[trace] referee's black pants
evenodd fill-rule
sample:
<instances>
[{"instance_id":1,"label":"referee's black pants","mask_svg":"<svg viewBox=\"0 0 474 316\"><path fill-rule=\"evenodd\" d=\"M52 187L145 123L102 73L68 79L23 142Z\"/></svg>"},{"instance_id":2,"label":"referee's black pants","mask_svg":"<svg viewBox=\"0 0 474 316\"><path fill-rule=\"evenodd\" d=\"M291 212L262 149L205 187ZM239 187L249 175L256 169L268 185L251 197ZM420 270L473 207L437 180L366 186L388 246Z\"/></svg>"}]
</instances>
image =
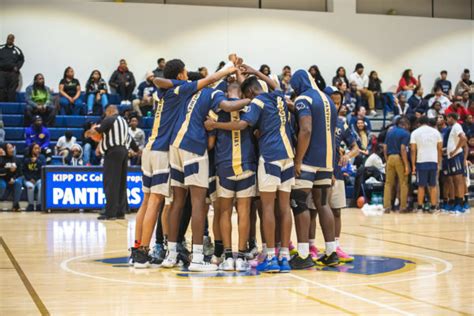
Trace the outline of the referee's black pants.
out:
<instances>
[{"instance_id":1,"label":"referee's black pants","mask_svg":"<svg viewBox=\"0 0 474 316\"><path fill-rule=\"evenodd\" d=\"M105 191L106 200L105 215L108 217L112 217L123 216L128 209L127 188L128 150L123 146L118 146L108 149L104 157L103 174L104 193Z\"/></svg>"}]
</instances>

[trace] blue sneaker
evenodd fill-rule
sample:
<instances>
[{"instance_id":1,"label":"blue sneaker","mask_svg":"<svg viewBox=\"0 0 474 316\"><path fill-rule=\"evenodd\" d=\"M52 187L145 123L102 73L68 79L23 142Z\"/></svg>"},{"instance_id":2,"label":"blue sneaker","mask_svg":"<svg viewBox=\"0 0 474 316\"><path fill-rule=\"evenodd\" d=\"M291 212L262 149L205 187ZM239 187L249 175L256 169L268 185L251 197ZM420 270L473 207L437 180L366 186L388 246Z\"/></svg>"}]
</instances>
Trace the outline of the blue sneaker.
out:
<instances>
[{"instance_id":1,"label":"blue sneaker","mask_svg":"<svg viewBox=\"0 0 474 316\"><path fill-rule=\"evenodd\" d=\"M466 210L462 207L464 206L458 205L456 205L453 209L452 211L456 213L464 213L465 211Z\"/></svg>"},{"instance_id":2,"label":"blue sneaker","mask_svg":"<svg viewBox=\"0 0 474 316\"><path fill-rule=\"evenodd\" d=\"M445 212L449 212L453 211L454 206L449 204L450 203L446 203L445 205L444 203L443 211Z\"/></svg>"},{"instance_id":3,"label":"blue sneaker","mask_svg":"<svg viewBox=\"0 0 474 316\"><path fill-rule=\"evenodd\" d=\"M282 258L281 262L280 260L279 263L280 269L280 273L289 273L291 271L291 267L290 266L287 258Z\"/></svg>"},{"instance_id":4,"label":"blue sneaker","mask_svg":"<svg viewBox=\"0 0 474 316\"><path fill-rule=\"evenodd\" d=\"M262 262L256 267L257 271L271 273L279 273L280 271L280 267L278 263L278 260L276 256L275 256L270 260L267 258Z\"/></svg>"},{"instance_id":5,"label":"blue sneaker","mask_svg":"<svg viewBox=\"0 0 474 316\"><path fill-rule=\"evenodd\" d=\"M465 211L469 211L470 210L470 206L469 202L465 202L463 206L463 207Z\"/></svg>"}]
</instances>

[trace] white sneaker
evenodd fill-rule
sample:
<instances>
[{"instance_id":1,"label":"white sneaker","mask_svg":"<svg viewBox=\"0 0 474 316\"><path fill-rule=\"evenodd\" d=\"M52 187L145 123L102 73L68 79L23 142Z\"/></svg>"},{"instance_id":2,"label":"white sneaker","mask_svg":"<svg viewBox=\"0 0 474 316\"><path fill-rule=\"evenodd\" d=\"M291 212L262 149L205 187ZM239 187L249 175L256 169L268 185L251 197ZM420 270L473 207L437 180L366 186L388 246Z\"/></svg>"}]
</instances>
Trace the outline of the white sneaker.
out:
<instances>
[{"instance_id":1,"label":"white sneaker","mask_svg":"<svg viewBox=\"0 0 474 316\"><path fill-rule=\"evenodd\" d=\"M373 117L376 117L378 114L376 111L372 110L369 115Z\"/></svg>"},{"instance_id":2,"label":"white sneaker","mask_svg":"<svg viewBox=\"0 0 474 316\"><path fill-rule=\"evenodd\" d=\"M251 267L250 266L249 262L241 258L238 258L235 263L235 270L239 272L242 272L249 271Z\"/></svg>"},{"instance_id":3,"label":"white sneaker","mask_svg":"<svg viewBox=\"0 0 474 316\"><path fill-rule=\"evenodd\" d=\"M234 271L235 269L235 263L233 258L227 258L219 267L220 270L227 271Z\"/></svg>"},{"instance_id":4,"label":"white sneaker","mask_svg":"<svg viewBox=\"0 0 474 316\"><path fill-rule=\"evenodd\" d=\"M134 262L133 267L136 269L145 269L150 268L150 262L148 261L144 262L146 263L142 263Z\"/></svg>"},{"instance_id":5,"label":"white sneaker","mask_svg":"<svg viewBox=\"0 0 474 316\"><path fill-rule=\"evenodd\" d=\"M177 253L173 254L169 253L163 261L161 265L162 267L167 268L172 268L176 266L177 264Z\"/></svg>"},{"instance_id":6,"label":"white sneaker","mask_svg":"<svg viewBox=\"0 0 474 316\"><path fill-rule=\"evenodd\" d=\"M189 271L196 272L204 272L217 271L218 268L217 265L204 261L200 261L202 262L191 262L191 263L188 268Z\"/></svg>"},{"instance_id":7,"label":"white sneaker","mask_svg":"<svg viewBox=\"0 0 474 316\"><path fill-rule=\"evenodd\" d=\"M205 256L211 256L214 252L214 246L213 246L211 238L208 236L204 236L203 241L203 252Z\"/></svg>"},{"instance_id":8,"label":"white sneaker","mask_svg":"<svg viewBox=\"0 0 474 316\"><path fill-rule=\"evenodd\" d=\"M215 264L219 266L224 260L223 254L221 257L216 257L218 256L213 255L211 259L211 263Z\"/></svg>"}]
</instances>

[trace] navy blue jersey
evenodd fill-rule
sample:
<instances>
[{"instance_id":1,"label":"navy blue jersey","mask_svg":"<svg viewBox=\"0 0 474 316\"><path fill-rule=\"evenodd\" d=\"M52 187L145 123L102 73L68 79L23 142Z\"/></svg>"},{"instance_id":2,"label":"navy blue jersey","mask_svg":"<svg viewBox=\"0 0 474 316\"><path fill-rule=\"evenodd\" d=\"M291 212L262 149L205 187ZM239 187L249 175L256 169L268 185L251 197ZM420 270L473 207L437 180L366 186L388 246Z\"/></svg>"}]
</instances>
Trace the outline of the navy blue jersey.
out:
<instances>
[{"instance_id":1,"label":"navy blue jersey","mask_svg":"<svg viewBox=\"0 0 474 316\"><path fill-rule=\"evenodd\" d=\"M174 92L175 88L186 83L186 81L175 80L171 80L173 84L173 89L158 89L153 95L154 100L156 103L156 108L152 130L146 146L149 149L155 151L168 151L173 130L180 111L180 106L179 97Z\"/></svg>"},{"instance_id":2,"label":"navy blue jersey","mask_svg":"<svg viewBox=\"0 0 474 316\"><path fill-rule=\"evenodd\" d=\"M178 86L174 91L175 95L179 96L182 108L173 131L173 136L171 140L171 146L179 148L203 156L207 149L207 134L204 126L204 122L210 110L217 111L219 104L226 99L224 93L221 91L210 88L205 88L197 92L197 81Z\"/></svg>"},{"instance_id":3,"label":"navy blue jersey","mask_svg":"<svg viewBox=\"0 0 474 316\"><path fill-rule=\"evenodd\" d=\"M258 128L260 132L260 137L258 142L260 155L268 162L294 158L294 149L292 139L292 134L287 105L285 101L284 95L280 90L268 93L263 93L254 98L251 103L247 106L246 115L241 119L247 122L252 126Z\"/></svg>"}]
</instances>

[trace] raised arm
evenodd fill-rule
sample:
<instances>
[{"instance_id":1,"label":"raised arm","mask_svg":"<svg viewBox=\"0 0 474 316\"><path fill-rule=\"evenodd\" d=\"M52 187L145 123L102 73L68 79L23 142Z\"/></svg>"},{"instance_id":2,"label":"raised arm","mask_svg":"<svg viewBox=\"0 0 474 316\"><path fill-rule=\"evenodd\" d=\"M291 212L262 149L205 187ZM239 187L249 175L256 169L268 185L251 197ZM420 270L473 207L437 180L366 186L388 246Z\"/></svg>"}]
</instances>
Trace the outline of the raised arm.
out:
<instances>
[{"instance_id":1,"label":"raised arm","mask_svg":"<svg viewBox=\"0 0 474 316\"><path fill-rule=\"evenodd\" d=\"M212 84L218 81L223 78L227 77L227 76L236 72L237 70L236 68L232 66L233 67L224 68L217 72L205 78L198 80L197 85L197 90L200 90L207 86Z\"/></svg>"},{"instance_id":2,"label":"raised arm","mask_svg":"<svg viewBox=\"0 0 474 316\"><path fill-rule=\"evenodd\" d=\"M241 67L244 69L243 74L249 74L254 75L258 78L266 82L270 89L272 90L276 90L280 89L280 88L275 81L270 78L259 71L249 66L250 65L243 64Z\"/></svg>"}]
</instances>

